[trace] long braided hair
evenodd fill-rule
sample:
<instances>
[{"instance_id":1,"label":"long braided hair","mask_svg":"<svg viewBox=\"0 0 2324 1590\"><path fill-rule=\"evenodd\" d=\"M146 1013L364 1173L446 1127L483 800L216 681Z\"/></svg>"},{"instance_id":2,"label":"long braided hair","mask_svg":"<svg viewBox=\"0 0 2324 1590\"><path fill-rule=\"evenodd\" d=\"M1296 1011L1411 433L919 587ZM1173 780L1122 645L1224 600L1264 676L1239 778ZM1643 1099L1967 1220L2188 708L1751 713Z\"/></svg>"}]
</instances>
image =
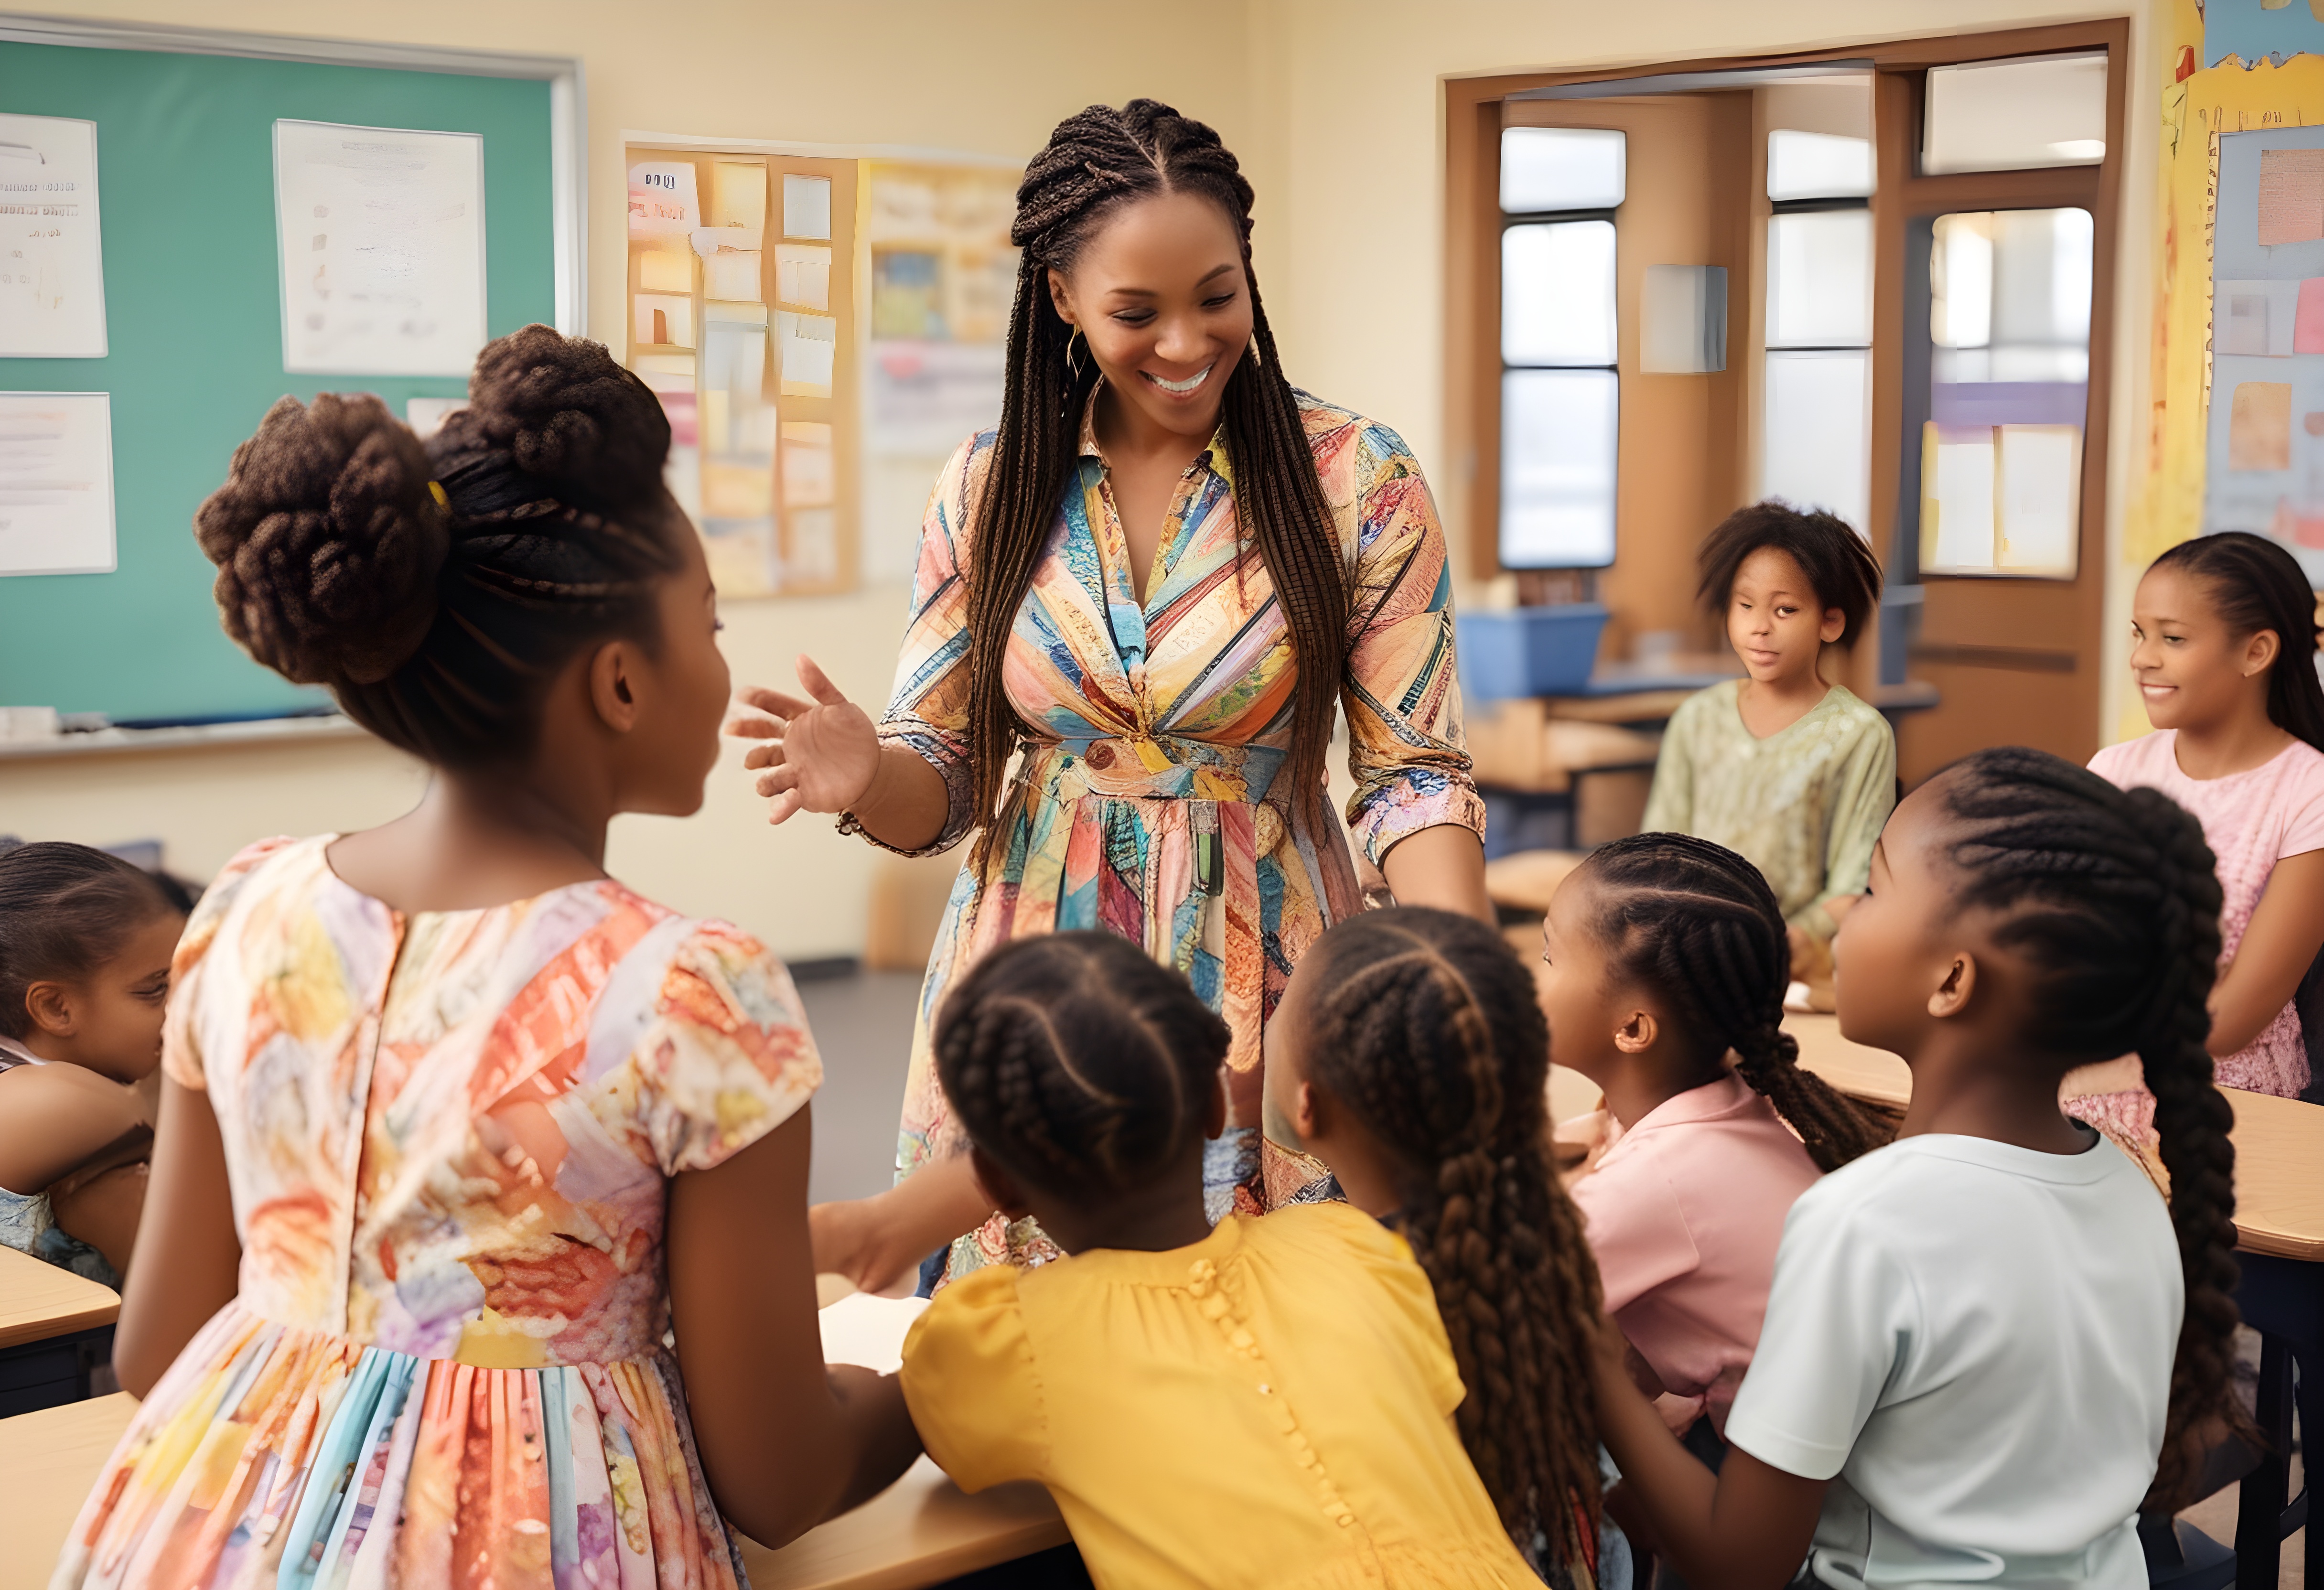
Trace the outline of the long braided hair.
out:
<instances>
[{"instance_id":1,"label":"long braided hair","mask_svg":"<svg viewBox=\"0 0 2324 1590\"><path fill-rule=\"evenodd\" d=\"M1978 752L1940 776L1940 794L1953 823L1945 842L1961 906L2001 913L1994 941L2022 957L2034 978L2025 1040L2056 1055L2096 1061L2136 1051L2150 1090L2184 1278L2185 1305L2172 1377L2167 1432L2149 1504L2173 1511L2193 1498L2207 1425L2247 1423L2231 1392L2236 1282L2232 1112L2214 1084L2207 1002L2218 970L2221 889L2198 821L2155 789L2122 789L2049 753L2011 747Z\"/></svg>"},{"instance_id":2,"label":"long braided hair","mask_svg":"<svg viewBox=\"0 0 2324 1590\"><path fill-rule=\"evenodd\" d=\"M1693 1045L1706 1071L1731 1049L1738 1076L1770 1102L1801 1138L1818 1166L1828 1172L1888 1141L1894 1134L1814 1074L1797 1068L1797 1042L1781 1028L1788 978L1788 937L1779 905L1760 871L1743 857L1715 843L1683 834L1656 832L1618 840L1593 850L1580 870L1598 889L1593 931L1626 981L1653 991L1672 1006L1682 1041Z\"/></svg>"},{"instance_id":3,"label":"long braided hair","mask_svg":"<svg viewBox=\"0 0 2324 1590\"><path fill-rule=\"evenodd\" d=\"M1252 188L1213 129L1149 98L1118 108L1096 104L1059 124L1021 181L1010 238L1022 251L1009 335L1003 411L975 522L968 604L972 692L969 716L980 857L991 830L1020 728L1005 690L1002 663L1011 629L1049 538L1067 482L1077 464L1081 418L1098 372L1068 363L1070 329L1056 311L1047 282L1049 270L1067 271L1106 217L1125 203L1178 191L1214 201L1238 230L1253 317L1255 349L1239 358L1222 392L1222 427L1234 473L1237 522L1269 572L1298 666L1289 772L1292 809L1310 817L1323 813L1325 765L1344 657L1351 602L1339 543L1293 389L1285 376L1250 264Z\"/></svg>"},{"instance_id":4,"label":"long braided hair","mask_svg":"<svg viewBox=\"0 0 2324 1590\"><path fill-rule=\"evenodd\" d=\"M1463 1443L1515 1543L1545 1572L1560 1564L1576 1521L1595 1521L1599 1487L1590 1356L1602 1294L1578 1212L1557 1182L1547 1154L1548 1032L1528 970L1494 930L1470 917L1416 906L1365 912L1333 926L1307 953L1320 982L1315 1025L1306 1044L1314 1079L1397 1157L1404 1172L1403 1228L1431 1281L1468 1395L1456 1414Z\"/></svg>"},{"instance_id":5,"label":"long braided hair","mask_svg":"<svg viewBox=\"0 0 2324 1590\"><path fill-rule=\"evenodd\" d=\"M1056 1196L1103 1197L1147 1185L1204 1137L1204 1122L1230 1042L1230 1030L1180 976L1114 933L1074 931L1018 939L980 959L943 1004L933 1039L937 1075L971 1141L1012 1176Z\"/></svg>"},{"instance_id":6,"label":"long braided hair","mask_svg":"<svg viewBox=\"0 0 2324 1590\"><path fill-rule=\"evenodd\" d=\"M235 453L226 481L198 510L196 538L218 571L213 589L226 631L257 661L296 683L327 685L348 715L383 739L438 766L459 767L522 758L533 749L545 694L565 663L588 643L627 634L655 644L659 583L680 565L681 522L661 483L670 430L657 398L600 345L534 324L485 345L470 380L469 399L425 445L374 396L320 394L310 406L283 397Z\"/></svg>"}]
</instances>

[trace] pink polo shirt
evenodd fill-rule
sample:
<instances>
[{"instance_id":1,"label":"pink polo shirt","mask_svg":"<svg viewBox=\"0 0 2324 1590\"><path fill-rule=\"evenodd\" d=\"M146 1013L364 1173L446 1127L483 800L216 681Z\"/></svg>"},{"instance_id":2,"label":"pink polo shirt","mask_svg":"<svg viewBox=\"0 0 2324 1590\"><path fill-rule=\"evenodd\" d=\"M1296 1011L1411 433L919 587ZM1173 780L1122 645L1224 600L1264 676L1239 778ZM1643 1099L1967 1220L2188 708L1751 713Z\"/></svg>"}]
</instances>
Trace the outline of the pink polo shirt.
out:
<instances>
[{"instance_id":1,"label":"pink polo shirt","mask_svg":"<svg viewBox=\"0 0 2324 1590\"><path fill-rule=\"evenodd\" d=\"M1609 1122L1610 1142L1592 1171L1572 1184L1602 1276L1607 1310L1670 1392L1700 1398L1719 1429L1757 1344L1786 1215L1795 1199L1820 1178L1818 1167L1767 1101L1731 1071L1665 1102L1625 1131Z\"/></svg>"}]
</instances>

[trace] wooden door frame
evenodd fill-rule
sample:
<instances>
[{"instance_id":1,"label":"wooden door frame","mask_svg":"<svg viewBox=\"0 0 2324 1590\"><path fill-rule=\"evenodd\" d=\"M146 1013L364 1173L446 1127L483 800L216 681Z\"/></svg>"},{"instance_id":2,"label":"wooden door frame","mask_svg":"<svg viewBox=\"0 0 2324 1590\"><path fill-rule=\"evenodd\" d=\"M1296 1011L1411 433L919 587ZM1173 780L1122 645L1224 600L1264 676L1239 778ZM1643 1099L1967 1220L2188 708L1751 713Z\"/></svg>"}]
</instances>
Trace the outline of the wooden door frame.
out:
<instances>
[{"instance_id":1,"label":"wooden door frame","mask_svg":"<svg viewBox=\"0 0 2324 1590\"><path fill-rule=\"evenodd\" d=\"M2130 18L2118 16L1973 33L1933 35L1775 54L1690 59L1573 71L1495 74L1443 78L1445 142L1445 434L1467 442L1447 481L1469 539L1468 572L1481 580L1499 574L1497 535L1499 472L1499 300L1490 270L1499 250L1499 156L1501 101L1529 89L1658 77L1862 62L1875 74L1875 301L1870 512L1866 530L1885 568L1889 564L1900 517L1904 384L1904 251L1911 218L1948 209L2076 205L2091 210L2095 230L2089 401L2085 429L2074 648L2087 661L2089 730L2097 734L2097 668L2106 579L2107 448L2112 397L2113 310L2130 55ZM2097 49L2107 53L2107 154L2098 166L1936 176L1916 174L1923 73L1935 66ZM1858 680L1870 684L1879 652L1877 633L1854 649ZM1999 578L1997 588L2029 582Z\"/></svg>"}]
</instances>

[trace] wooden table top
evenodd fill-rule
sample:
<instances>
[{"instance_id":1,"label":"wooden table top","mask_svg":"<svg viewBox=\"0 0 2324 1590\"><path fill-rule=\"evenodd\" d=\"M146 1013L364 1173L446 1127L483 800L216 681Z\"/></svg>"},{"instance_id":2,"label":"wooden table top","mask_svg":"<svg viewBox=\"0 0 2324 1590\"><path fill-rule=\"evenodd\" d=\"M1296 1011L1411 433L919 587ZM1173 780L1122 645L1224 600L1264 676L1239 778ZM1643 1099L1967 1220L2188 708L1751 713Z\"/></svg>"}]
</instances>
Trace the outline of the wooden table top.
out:
<instances>
[{"instance_id":1,"label":"wooden table top","mask_svg":"<svg viewBox=\"0 0 2324 1590\"><path fill-rule=\"evenodd\" d=\"M102 1466L127 1426L137 1402L126 1393L117 1393L0 1420L0 1496L5 1496L10 1528L0 1531L0 1590L43 1590L72 1524Z\"/></svg>"},{"instance_id":2,"label":"wooden table top","mask_svg":"<svg viewBox=\"0 0 2324 1590\"><path fill-rule=\"evenodd\" d=\"M2236 1224L2241 1249L2307 1262L2324 1262L2324 1107L2232 1089L2221 1089L2235 1113ZM1784 1024L1799 1043L1801 1063L1846 1092L1898 1107L1910 1101L1911 1076L1901 1058L1853 1043L1841 1036L1833 1016L1793 1013Z\"/></svg>"},{"instance_id":3,"label":"wooden table top","mask_svg":"<svg viewBox=\"0 0 2324 1590\"><path fill-rule=\"evenodd\" d=\"M117 1319L121 1299L111 1289L12 1248L0 1245L0 1349L112 1324Z\"/></svg>"}]
</instances>

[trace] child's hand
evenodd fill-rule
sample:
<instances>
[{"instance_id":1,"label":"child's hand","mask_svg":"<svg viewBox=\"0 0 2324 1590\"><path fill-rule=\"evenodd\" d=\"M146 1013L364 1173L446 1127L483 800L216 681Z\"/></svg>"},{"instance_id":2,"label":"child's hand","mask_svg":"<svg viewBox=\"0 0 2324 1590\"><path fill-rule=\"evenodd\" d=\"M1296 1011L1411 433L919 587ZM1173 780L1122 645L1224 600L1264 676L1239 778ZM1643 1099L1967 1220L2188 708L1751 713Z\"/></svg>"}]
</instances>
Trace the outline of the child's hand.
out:
<instances>
[{"instance_id":1,"label":"child's hand","mask_svg":"<svg viewBox=\"0 0 2324 1590\"><path fill-rule=\"evenodd\" d=\"M927 1256L890 1215L885 1193L864 1199L811 1205L807 1215L816 1273L842 1275L861 1291L876 1295L889 1293L917 1279L918 1269Z\"/></svg>"}]
</instances>

